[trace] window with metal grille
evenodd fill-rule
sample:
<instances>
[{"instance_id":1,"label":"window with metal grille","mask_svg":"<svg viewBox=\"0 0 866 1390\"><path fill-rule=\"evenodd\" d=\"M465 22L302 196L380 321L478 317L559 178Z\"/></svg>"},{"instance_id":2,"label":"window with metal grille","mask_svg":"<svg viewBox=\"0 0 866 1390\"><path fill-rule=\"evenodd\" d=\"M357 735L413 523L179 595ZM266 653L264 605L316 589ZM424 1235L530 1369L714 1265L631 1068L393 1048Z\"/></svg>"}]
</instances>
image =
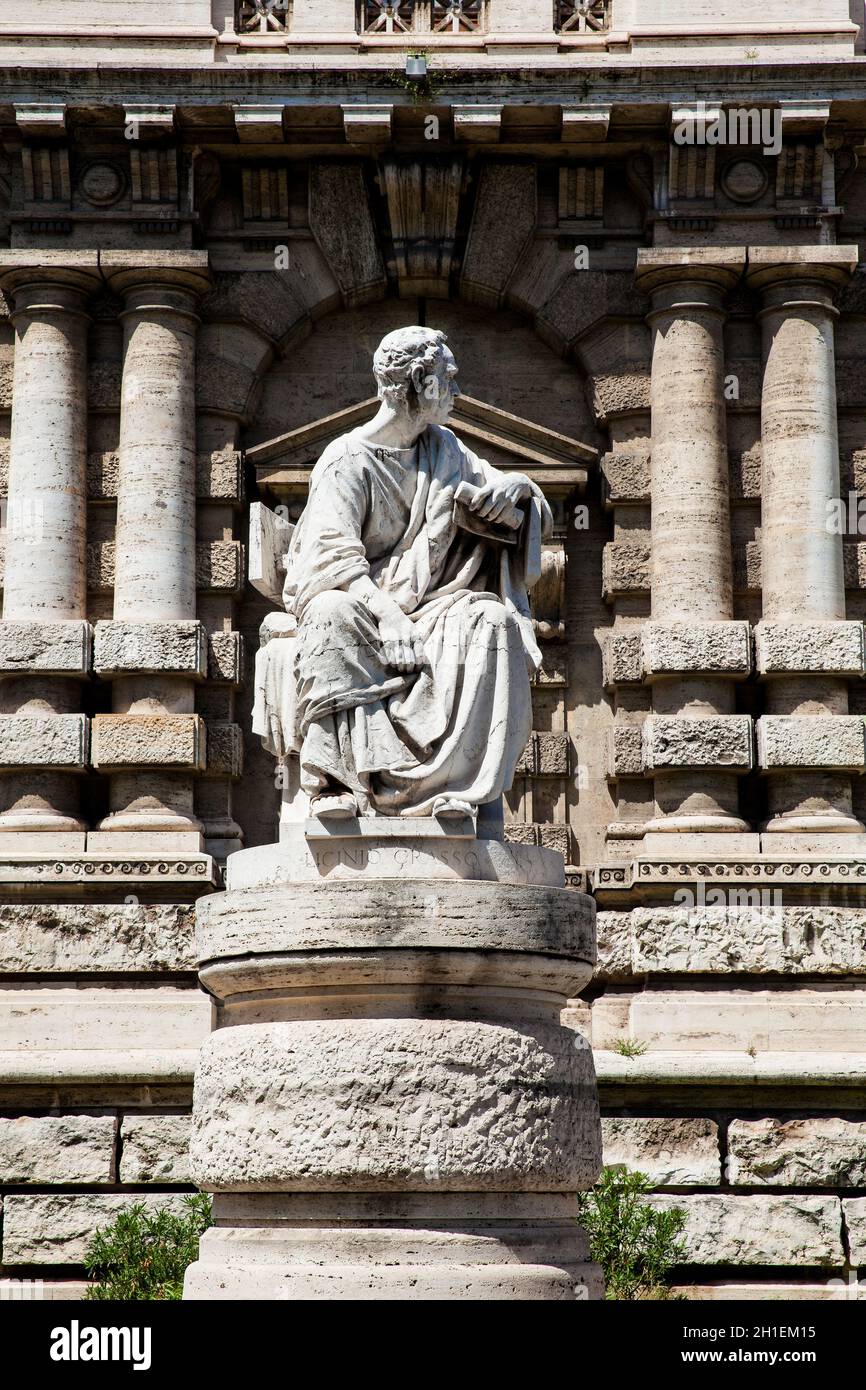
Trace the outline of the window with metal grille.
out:
<instances>
[{"instance_id":1,"label":"window with metal grille","mask_svg":"<svg viewBox=\"0 0 866 1390\"><path fill-rule=\"evenodd\" d=\"M611 0L557 0L557 30L562 33L583 34L591 34L607 31L610 26L610 18Z\"/></svg>"}]
</instances>

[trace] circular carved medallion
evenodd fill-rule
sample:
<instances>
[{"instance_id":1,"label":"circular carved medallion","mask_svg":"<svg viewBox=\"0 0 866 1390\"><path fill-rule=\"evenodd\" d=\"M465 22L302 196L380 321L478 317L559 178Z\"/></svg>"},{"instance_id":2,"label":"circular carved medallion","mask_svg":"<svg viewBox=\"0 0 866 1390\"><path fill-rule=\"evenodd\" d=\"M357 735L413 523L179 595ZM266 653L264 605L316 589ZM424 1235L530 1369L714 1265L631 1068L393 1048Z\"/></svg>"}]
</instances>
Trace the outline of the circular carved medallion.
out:
<instances>
[{"instance_id":1,"label":"circular carved medallion","mask_svg":"<svg viewBox=\"0 0 866 1390\"><path fill-rule=\"evenodd\" d=\"M721 185L725 194L734 201L742 203L754 202L762 196L768 185L768 176L760 163L750 159L736 159L726 166L721 176Z\"/></svg>"},{"instance_id":2,"label":"circular carved medallion","mask_svg":"<svg viewBox=\"0 0 866 1390\"><path fill-rule=\"evenodd\" d=\"M85 168L79 180L79 187L82 194L90 203L99 206L107 206L117 201L124 192L126 181L122 170L116 164L100 161L92 163Z\"/></svg>"}]
</instances>

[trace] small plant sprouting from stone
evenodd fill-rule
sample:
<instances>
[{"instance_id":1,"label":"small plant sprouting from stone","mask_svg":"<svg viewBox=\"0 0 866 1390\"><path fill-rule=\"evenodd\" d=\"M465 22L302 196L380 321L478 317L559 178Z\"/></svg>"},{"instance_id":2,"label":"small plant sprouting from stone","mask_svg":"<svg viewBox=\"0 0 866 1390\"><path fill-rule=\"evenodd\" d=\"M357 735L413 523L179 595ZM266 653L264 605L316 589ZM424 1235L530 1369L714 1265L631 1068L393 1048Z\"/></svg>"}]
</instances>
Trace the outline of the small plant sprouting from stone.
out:
<instances>
[{"instance_id":1,"label":"small plant sprouting from stone","mask_svg":"<svg viewBox=\"0 0 866 1390\"><path fill-rule=\"evenodd\" d=\"M680 1237L686 1222L686 1213L680 1208L656 1209L645 1199L652 1190L650 1179L642 1172L629 1172L624 1166L606 1166L596 1187L578 1197L578 1219L589 1237L591 1258L601 1266L604 1275L607 1300L635 1301L678 1299L667 1283L672 1268L687 1261L686 1248Z\"/></svg>"},{"instance_id":2,"label":"small plant sprouting from stone","mask_svg":"<svg viewBox=\"0 0 866 1390\"><path fill-rule=\"evenodd\" d=\"M157 1301L182 1299L184 1272L198 1257L199 1238L212 1223L212 1202L208 1194L196 1194L185 1197L186 1212L181 1214L165 1209L153 1210L139 1202L119 1214L113 1224L96 1232L89 1244L84 1261L91 1282L85 1294L85 1300Z\"/></svg>"},{"instance_id":3,"label":"small plant sprouting from stone","mask_svg":"<svg viewBox=\"0 0 866 1390\"><path fill-rule=\"evenodd\" d=\"M647 1050L648 1044L642 1041L625 1037L620 1037L615 1040L612 1047L612 1050L623 1056L632 1058L643 1055Z\"/></svg>"},{"instance_id":4,"label":"small plant sprouting from stone","mask_svg":"<svg viewBox=\"0 0 866 1390\"><path fill-rule=\"evenodd\" d=\"M431 54L424 50L412 50L406 54L406 58L424 58L426 65L426 74L422 77L410 77L403 71L392 71L387 74L389 83L402 89L408 93L413 106L424 104L432 104L441 91L445 79L443 73L434 73L431 69Z\"/></svg>"}]
</instances>

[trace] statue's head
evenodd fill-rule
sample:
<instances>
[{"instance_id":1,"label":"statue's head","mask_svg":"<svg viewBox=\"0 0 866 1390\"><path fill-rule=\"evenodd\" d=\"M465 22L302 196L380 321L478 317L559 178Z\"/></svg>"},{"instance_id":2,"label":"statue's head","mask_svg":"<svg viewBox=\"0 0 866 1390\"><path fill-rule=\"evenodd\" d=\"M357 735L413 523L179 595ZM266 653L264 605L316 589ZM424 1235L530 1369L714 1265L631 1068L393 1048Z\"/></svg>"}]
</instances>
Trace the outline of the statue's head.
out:
<instances>
[{"instance_id":1,"label":"statue's head","mask_svg":"<svg viewBox=\"0 0 866 1390\"><path fill-rule=\"evenodd\" d=\"M396 330L385 337L374 354L373 367L379 398L423 424L444 424L451 412L455 398L459 393L456 383L457 366L443 332L419 326L412 326Z\"/></svg>"}]
</instances>

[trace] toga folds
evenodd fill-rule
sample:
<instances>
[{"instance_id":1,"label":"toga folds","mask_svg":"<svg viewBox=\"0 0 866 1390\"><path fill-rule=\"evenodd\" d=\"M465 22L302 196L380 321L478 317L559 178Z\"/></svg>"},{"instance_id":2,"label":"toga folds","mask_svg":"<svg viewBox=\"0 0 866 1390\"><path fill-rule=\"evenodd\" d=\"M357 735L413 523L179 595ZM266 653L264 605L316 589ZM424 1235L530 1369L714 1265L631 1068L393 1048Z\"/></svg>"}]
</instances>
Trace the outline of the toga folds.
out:
<instances>
[{"instance_id":1,"label":"toga folds","mask_svg":"<svg viewBox=\"0 0 866 1390\"><path fill-rule=\"evenodd\" d=\"M540 575L542 533L551 521L548 505L534 483L518 546L501 546L456 526L453 493L462 480L476 486L513 480L476 456L447 428L429 425L413 449L387 450L373 447L351 432L331 444L312 470L308 503L294 531L286 560L285 607L297 620L296 640L272 639L258 654L253 728L276 756L299 752L302 788L312 796L334 781L354 791L363 814L426 815L437 796L452 795L482 805L508 788L531 728L530 676L541 663L530 617L527 591ZM396 601L424 643L426 667L406 675L382 664L377 622L364 602L346 590L355 578L367 575Z\"/></svg>"}]
</instances>

